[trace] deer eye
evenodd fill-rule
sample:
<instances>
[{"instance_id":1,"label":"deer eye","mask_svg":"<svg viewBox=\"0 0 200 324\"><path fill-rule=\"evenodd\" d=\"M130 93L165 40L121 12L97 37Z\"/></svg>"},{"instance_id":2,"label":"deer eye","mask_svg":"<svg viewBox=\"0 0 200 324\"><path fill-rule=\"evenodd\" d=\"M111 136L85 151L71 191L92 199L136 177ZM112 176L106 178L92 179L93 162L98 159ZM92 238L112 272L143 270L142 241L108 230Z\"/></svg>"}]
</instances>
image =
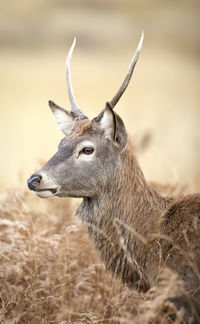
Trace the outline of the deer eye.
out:
<instances>
[{"instance_id":1,"label":"deer eye","mask_svg":"<svg viewBox=\"0 0 200 324\"><path fill-rule=\"evenodd\" d=\"M87 154L88 155L93 153L94 152L94 148L90 147L84 147L81 152L82 153Z\"/></svg>"}]
</instances>

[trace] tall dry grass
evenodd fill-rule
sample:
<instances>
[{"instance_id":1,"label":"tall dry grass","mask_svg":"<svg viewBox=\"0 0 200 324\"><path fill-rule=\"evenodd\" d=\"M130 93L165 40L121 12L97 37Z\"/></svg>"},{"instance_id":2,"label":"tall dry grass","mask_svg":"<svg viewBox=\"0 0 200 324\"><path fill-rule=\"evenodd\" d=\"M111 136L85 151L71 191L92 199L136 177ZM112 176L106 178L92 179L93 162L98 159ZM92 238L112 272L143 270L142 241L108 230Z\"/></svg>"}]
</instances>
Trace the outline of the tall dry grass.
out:
<instances>
[{"instance_id":1,"label":"tall dry grass","mask_svg":"<svg viewBox=\"0 0 200 324\"><path fill-rule=\"evenodd\" d=\"M43 200L26 191L14 190L0 196L0 239L1 245L0 262L0 323L116 323L136 323L140 324L151 323L182 323L184 309L176 310L174 304L169 302L169 298L177 297L184 292L184 286L174 273L167 270L163 272L158 285L145 294L140 294L121 284L119 280L115 278L105 270L88 239L87 231L73 214L70 200L54 198ZM169 316L176 313L176 319ZM172 188L162 188L170 192Z\"/></svg>"}]
</instances>

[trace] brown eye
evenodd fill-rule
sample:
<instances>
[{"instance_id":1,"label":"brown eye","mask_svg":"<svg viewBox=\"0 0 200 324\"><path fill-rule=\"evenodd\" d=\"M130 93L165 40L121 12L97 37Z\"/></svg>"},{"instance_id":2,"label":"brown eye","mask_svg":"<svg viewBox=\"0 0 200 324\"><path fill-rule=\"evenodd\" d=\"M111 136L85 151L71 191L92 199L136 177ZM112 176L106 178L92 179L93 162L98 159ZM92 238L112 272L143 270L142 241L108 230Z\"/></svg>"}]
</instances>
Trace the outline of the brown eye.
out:
<instances>
[{"instance_id":1,"label":"brown eye","mask_svg":"<svg viewBox=\"0 0 200 324\"><path fill-rule=\"evenodd\" d=\"M92 154L94 152L94 148L90 147L86 147L82 149L82 153L87 154Z\"/></svg>"}]
</instances>

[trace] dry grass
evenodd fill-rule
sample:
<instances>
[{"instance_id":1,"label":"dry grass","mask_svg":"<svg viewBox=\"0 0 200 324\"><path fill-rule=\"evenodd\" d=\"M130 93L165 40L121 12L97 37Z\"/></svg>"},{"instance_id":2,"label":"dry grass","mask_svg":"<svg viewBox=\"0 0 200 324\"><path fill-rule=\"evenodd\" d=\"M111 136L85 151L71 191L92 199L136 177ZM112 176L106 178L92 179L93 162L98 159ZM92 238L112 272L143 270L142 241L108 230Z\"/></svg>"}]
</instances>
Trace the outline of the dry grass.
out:
<instances>
[{"instance_id":1,"label":"dry grass","mask_svg":"<svg viewBox=\"0 0 200 324\"><path fill-rule=\"evenodd\" d=\"M15 190L1 196L0 219L1 264L0 275L0 323L7 323L139 323L173 323L168 315L174 312L175 306L167 301L168 298L180 295L184 290L182 281L178 280L175 274L165 271L157 287L153 287L147 294L140 294L124 286L108 272L104 268L95 254L89 241L86 229L81 225L76 217L72 217L71 201L67 199L60 199L54 198L46 200L37 199L31 192ZM184 309L177 311L175 323L182 323L181 321Z\"/></svg>"}]
</instances>

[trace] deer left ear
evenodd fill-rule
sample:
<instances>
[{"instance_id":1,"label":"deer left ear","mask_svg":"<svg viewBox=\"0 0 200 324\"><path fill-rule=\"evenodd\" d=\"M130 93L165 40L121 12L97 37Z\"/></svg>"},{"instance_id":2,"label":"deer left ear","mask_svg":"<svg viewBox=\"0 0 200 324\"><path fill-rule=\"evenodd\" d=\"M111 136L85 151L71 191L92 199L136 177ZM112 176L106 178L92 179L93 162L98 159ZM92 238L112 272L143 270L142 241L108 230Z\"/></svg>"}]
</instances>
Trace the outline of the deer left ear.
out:
<instances>
[{"instance_id":1,"label":"deer left ear","mask_svg":"<svg viewBox=\"0 0 200 324\"><path fill-rule=\"evenodd\" d=\"M55 118L59 129L66 135L67 135L70 133L74 123L74 117L71 113L55 104L53 101L49 101L49 106Z\"/></svg>"},{"instance_id":2,"label":"deer left ear","mask_svg":"<svg viewBox=\"0 0 200 324\"><path fill-rule=\"evenodd\" d=\"M115 113L108 102L107 101L105 109L94 119L99 124L99 128L103 131L106 138L112 140L114 144L121 147L122 148L126 145L127 141L127 135L125 127L123 122L119 116Z\"/></svg>"}]
</instances>

